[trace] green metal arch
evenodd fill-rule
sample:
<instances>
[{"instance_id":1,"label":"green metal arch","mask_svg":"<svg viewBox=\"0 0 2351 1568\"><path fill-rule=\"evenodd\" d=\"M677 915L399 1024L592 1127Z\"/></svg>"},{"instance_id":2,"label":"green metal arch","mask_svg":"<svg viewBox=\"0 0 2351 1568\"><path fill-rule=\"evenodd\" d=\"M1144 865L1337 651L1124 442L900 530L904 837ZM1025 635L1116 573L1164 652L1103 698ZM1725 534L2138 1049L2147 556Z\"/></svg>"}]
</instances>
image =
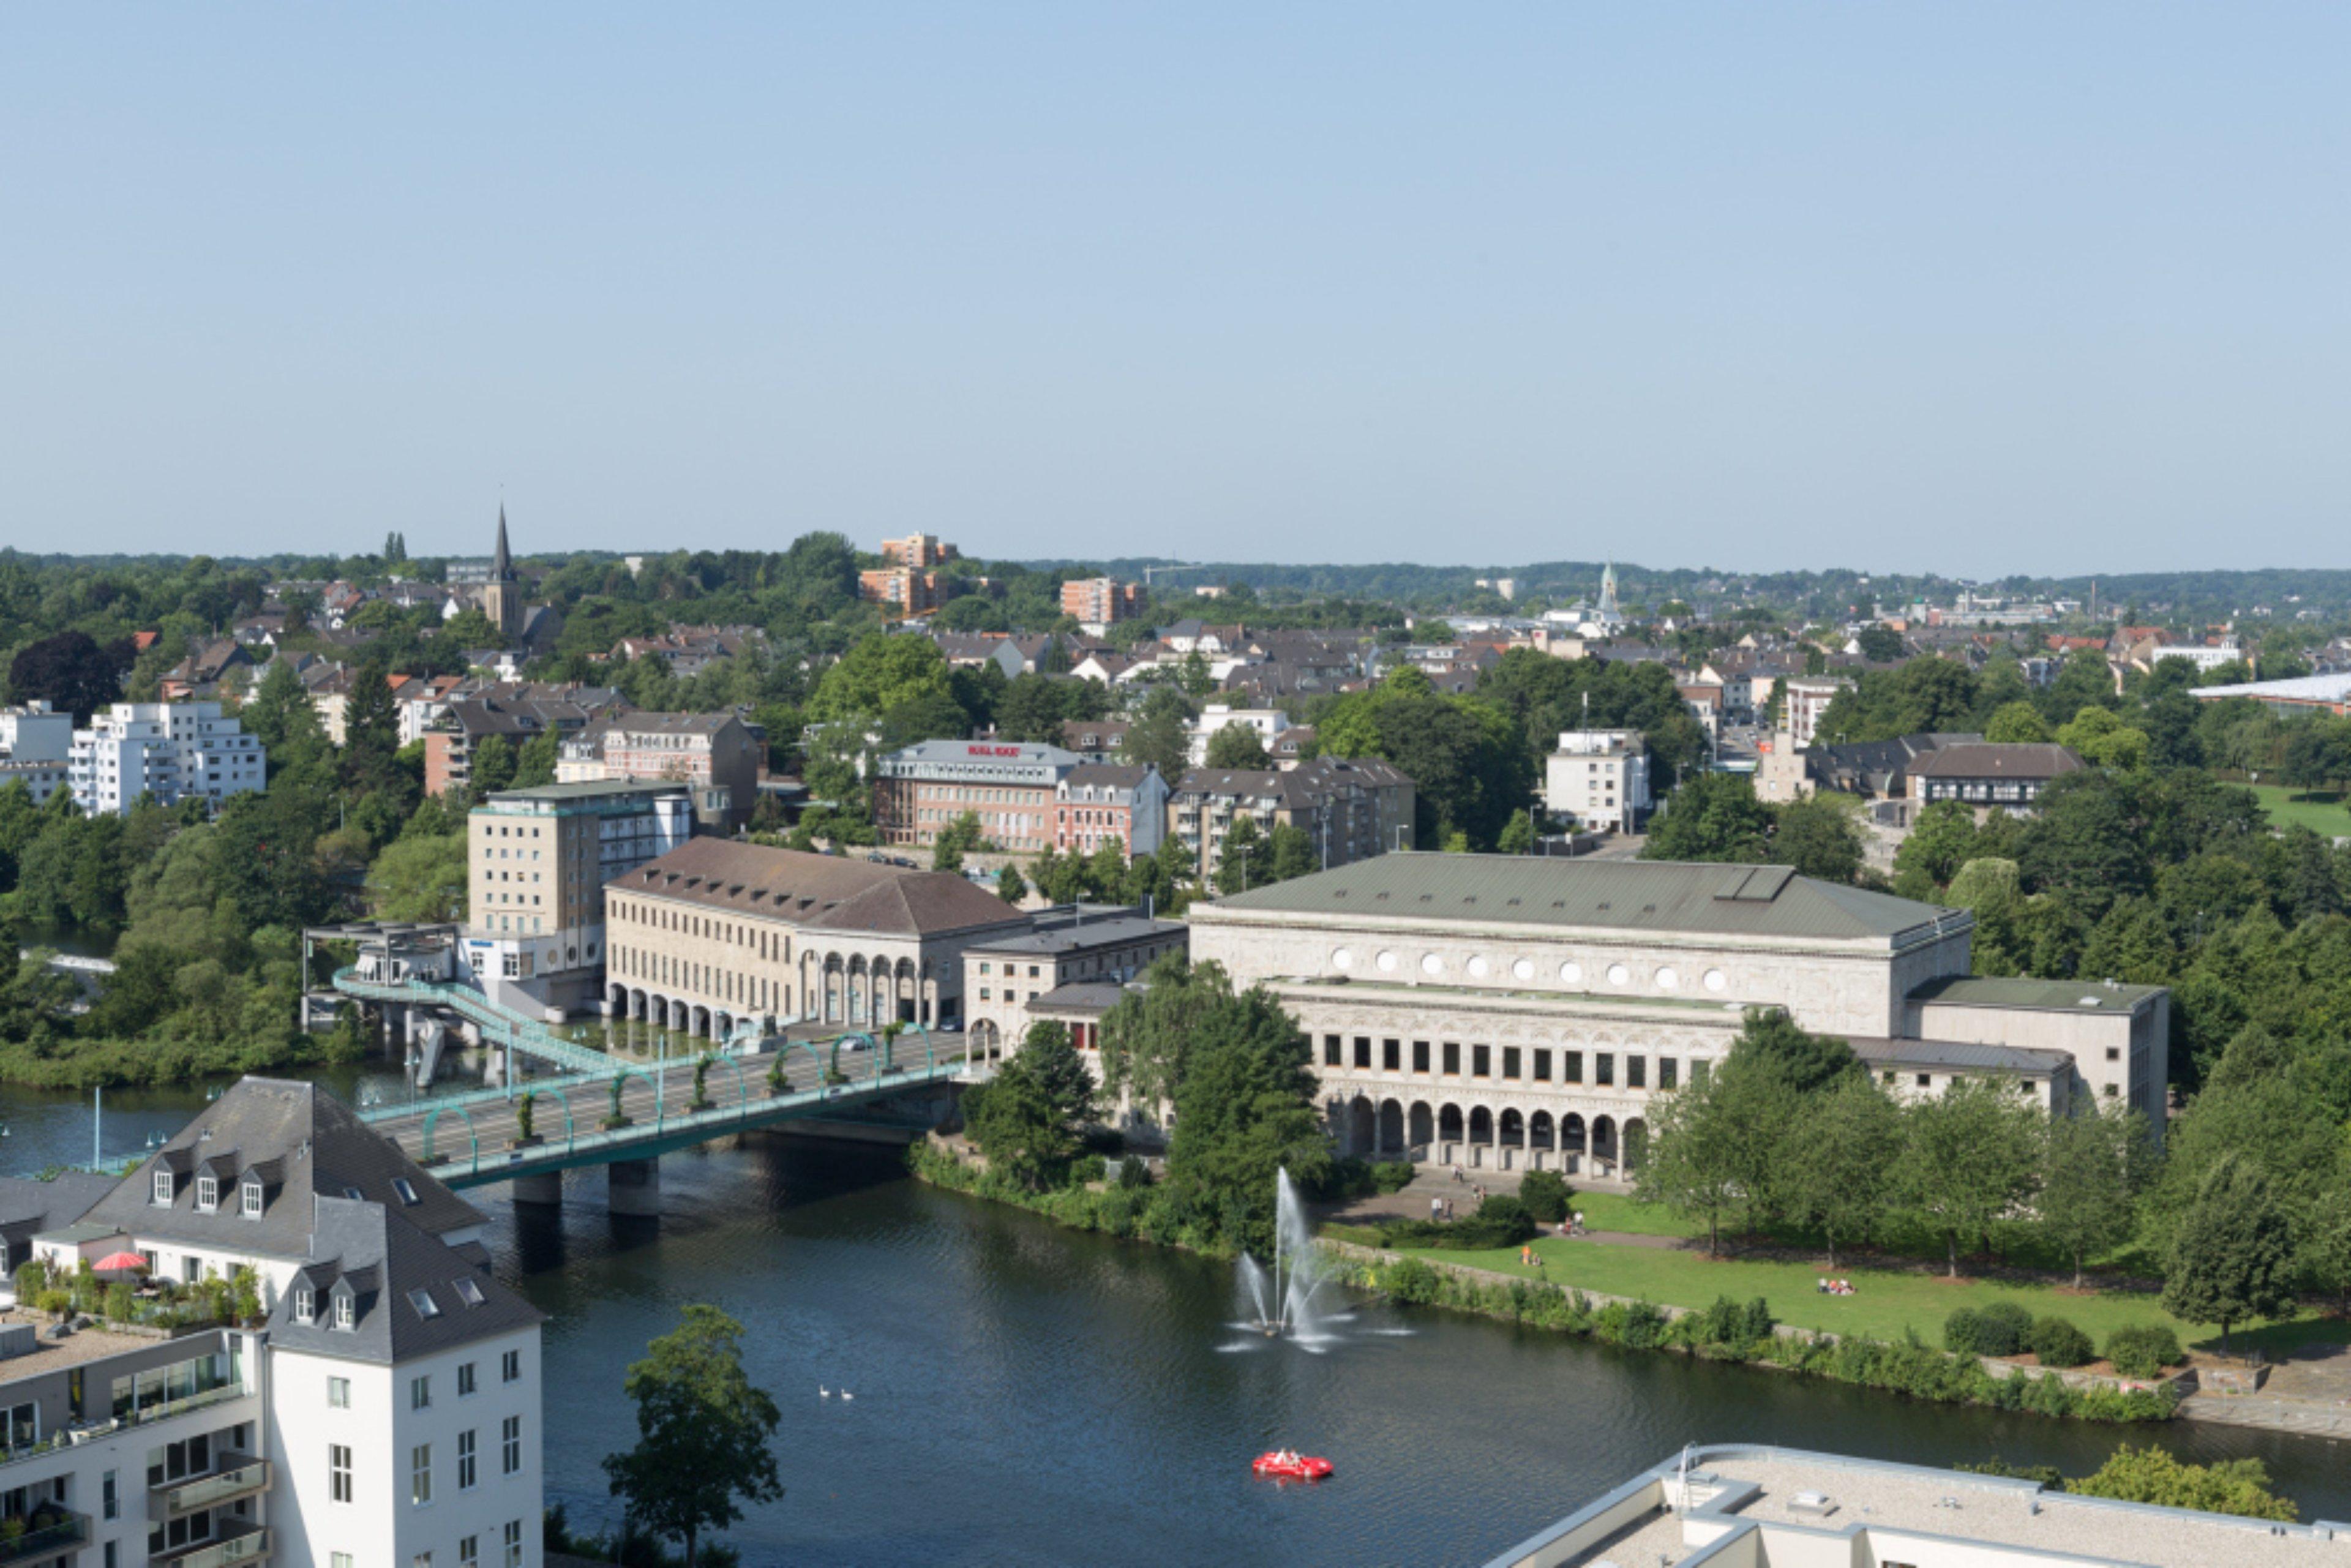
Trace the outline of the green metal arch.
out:
<instances>
[{"instance_id":1,"label":"green metal arch","mask_svg":"<svg viewBox=\"0 0 2351 1568\"><path fill-rule=\"evenodd\" d=\"M479 1141L478 1128L464 1106L457 1104L434 1105L427 1113L423 1124L420 1163L429 1166L434 1158L434 1141L437 1122L445 1112L455 1111L465 1122L477 1155Z\"/></svg>"}]
</instances>

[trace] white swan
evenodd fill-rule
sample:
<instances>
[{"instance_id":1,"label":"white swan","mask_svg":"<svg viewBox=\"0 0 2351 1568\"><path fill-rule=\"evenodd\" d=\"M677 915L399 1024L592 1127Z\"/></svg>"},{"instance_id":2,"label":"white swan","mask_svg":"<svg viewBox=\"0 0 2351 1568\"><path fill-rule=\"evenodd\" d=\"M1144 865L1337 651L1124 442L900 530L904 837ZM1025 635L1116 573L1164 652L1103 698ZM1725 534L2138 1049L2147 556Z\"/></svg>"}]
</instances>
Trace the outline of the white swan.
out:
<instances>
[{"instance_id":1,"label":"white swan","mask_svg":"<svg viewBox=\"0 0 2351 1568\"><path fill-rule=\"evenodd\" d=\"M832 1391L820 1384L820 1398L829 1399L832 1397Z\"/></svg>"}]
</instances>

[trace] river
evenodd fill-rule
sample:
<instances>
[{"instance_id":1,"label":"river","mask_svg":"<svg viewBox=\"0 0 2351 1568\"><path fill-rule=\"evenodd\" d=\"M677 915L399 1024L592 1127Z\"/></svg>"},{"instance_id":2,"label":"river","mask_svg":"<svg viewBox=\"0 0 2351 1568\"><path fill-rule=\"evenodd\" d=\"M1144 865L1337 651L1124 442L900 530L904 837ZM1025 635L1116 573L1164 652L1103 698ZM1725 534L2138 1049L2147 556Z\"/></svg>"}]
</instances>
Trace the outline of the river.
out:
<instances>
[{"instance_id":1,"label":"river","mask_svg":"<svg viewBox=\"0 0 2351 1568\"><path fill-rule=\"evenodd\" d=\"M751 1372L783 1410L777 1445L788 1494L728 1532L748 1564L1438 1564L1479 1562L1687 1441L1763 1440L1929 1463L2001 1457L2086 1471L2120 1441L2155 1441L2195 1460L2258 1456L2308 1516L2351 1518L2351 1458L2335 1442L2182 1423L2133 1431L1931 1405L1776 1374L1606 1347L1431 1310L1367 1308L1327 1355L1280 1344L1231 1351L1232 1270L1197 1257L1061 1230L1033 1216L911 1183L893 1156L772 1136L664 1160L664 1218L657 1225L608 1218L600 1174L575 1175L562 1211L517 1210L495 1186L470 1195L491 1213L499 1270L545 1310L548 1497L590 1523L611 1516L598 1460L634 1438L621 1374L687 1301L714 1301L743 1321ZM89 1156L89 1098L5 1092L9 1169ZM110 1094L108 1153L123 1155L183 1124L204 1102L198 1092ZM1280 1488L1248 1477L1247 1458L1279 1443L1332 1457L1338 1476L1318 1488ZM334 1076L347 1094L371 1073Z\"/></svg>"}]
</instances>

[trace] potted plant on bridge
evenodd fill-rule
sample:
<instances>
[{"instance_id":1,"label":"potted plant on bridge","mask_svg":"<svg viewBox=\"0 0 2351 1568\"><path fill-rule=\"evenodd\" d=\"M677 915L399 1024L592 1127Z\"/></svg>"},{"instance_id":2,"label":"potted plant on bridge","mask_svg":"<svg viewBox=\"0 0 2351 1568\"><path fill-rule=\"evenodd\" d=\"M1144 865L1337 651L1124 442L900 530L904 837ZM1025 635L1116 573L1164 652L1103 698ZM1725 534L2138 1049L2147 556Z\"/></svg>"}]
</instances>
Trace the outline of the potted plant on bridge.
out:
<instances>
[{"instance_id":1,"label":"potted plant on bridge","mask_svg":"<svg viewBox=\"0 0 2351 1568\"><path fill-rule=\"evenodd\" d=\"M692 1101L688 1110L695 1112L710 1109L713 1104L707 1092L707 1078L715 1058L706 1052L698 1059L694 1071Z\"/></svg>"},{"instance_id":2,"label":"potted plant on bridge","mask_svg":"<svg viewBox=\"0 0 2351 1568\"><path fill-rule=\"evenodd\" d=\"M517 1134L512 1141L510 1147L520 1149L537 1145L540 1141L534 1131L536 1091L525 1091L514 1103L514 1112Z\"/></svg>"},{"instance_id":3,"label":"potted plant on bridge","mask_svg":"<svg viewBox=\"0 0 2351 1568\"><path fill-rule=\"evenodd\" d=\"M623 1111L622 1101L625 1080L625 1074L616 1073L610 1082L610 1111L601 1123L601 1129L608 1131L616 1130L631 1124L631 1119Z\"/></svg>"},{"instance_id":4,"label":"potted plant on bridge","mask_svg":"<svg viewBox=\"0 0 2351 1568\"><path fill-rule=\"evenodd\" d=\"M781 1097L791 1091L784 1067L782 1055L779 1051L766 1075L766 1083L770 1097Z\"/></svg>"}]
</instances>

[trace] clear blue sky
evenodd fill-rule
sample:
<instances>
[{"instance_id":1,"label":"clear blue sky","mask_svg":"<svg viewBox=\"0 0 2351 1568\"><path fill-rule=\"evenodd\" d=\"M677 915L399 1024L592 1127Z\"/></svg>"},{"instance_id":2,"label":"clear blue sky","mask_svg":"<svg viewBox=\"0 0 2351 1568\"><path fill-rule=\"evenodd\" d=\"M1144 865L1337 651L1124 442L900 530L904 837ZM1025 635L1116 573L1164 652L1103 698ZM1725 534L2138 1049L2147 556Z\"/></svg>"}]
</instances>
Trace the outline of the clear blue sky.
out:
<instances>
[{"instance_id":1,"label":"clear blue sky","mask_svg":"<svg viewBox=\"0 0 2351 1568\"><path fill-rule=\"evenodd\" d=\"M1610 554L1650 563L1995 572L2346 563L2345 497L2351 493L2351 7L2055 5L912 5L13 6L0 24L0 541L35 549L367 549L398 528L417 552L483 549L502 486L520 548L774 547L814 527L872 540L920 527L992 557L1166 552L1192 559L1497 562Z\"/></svg>"}]
</instances>

